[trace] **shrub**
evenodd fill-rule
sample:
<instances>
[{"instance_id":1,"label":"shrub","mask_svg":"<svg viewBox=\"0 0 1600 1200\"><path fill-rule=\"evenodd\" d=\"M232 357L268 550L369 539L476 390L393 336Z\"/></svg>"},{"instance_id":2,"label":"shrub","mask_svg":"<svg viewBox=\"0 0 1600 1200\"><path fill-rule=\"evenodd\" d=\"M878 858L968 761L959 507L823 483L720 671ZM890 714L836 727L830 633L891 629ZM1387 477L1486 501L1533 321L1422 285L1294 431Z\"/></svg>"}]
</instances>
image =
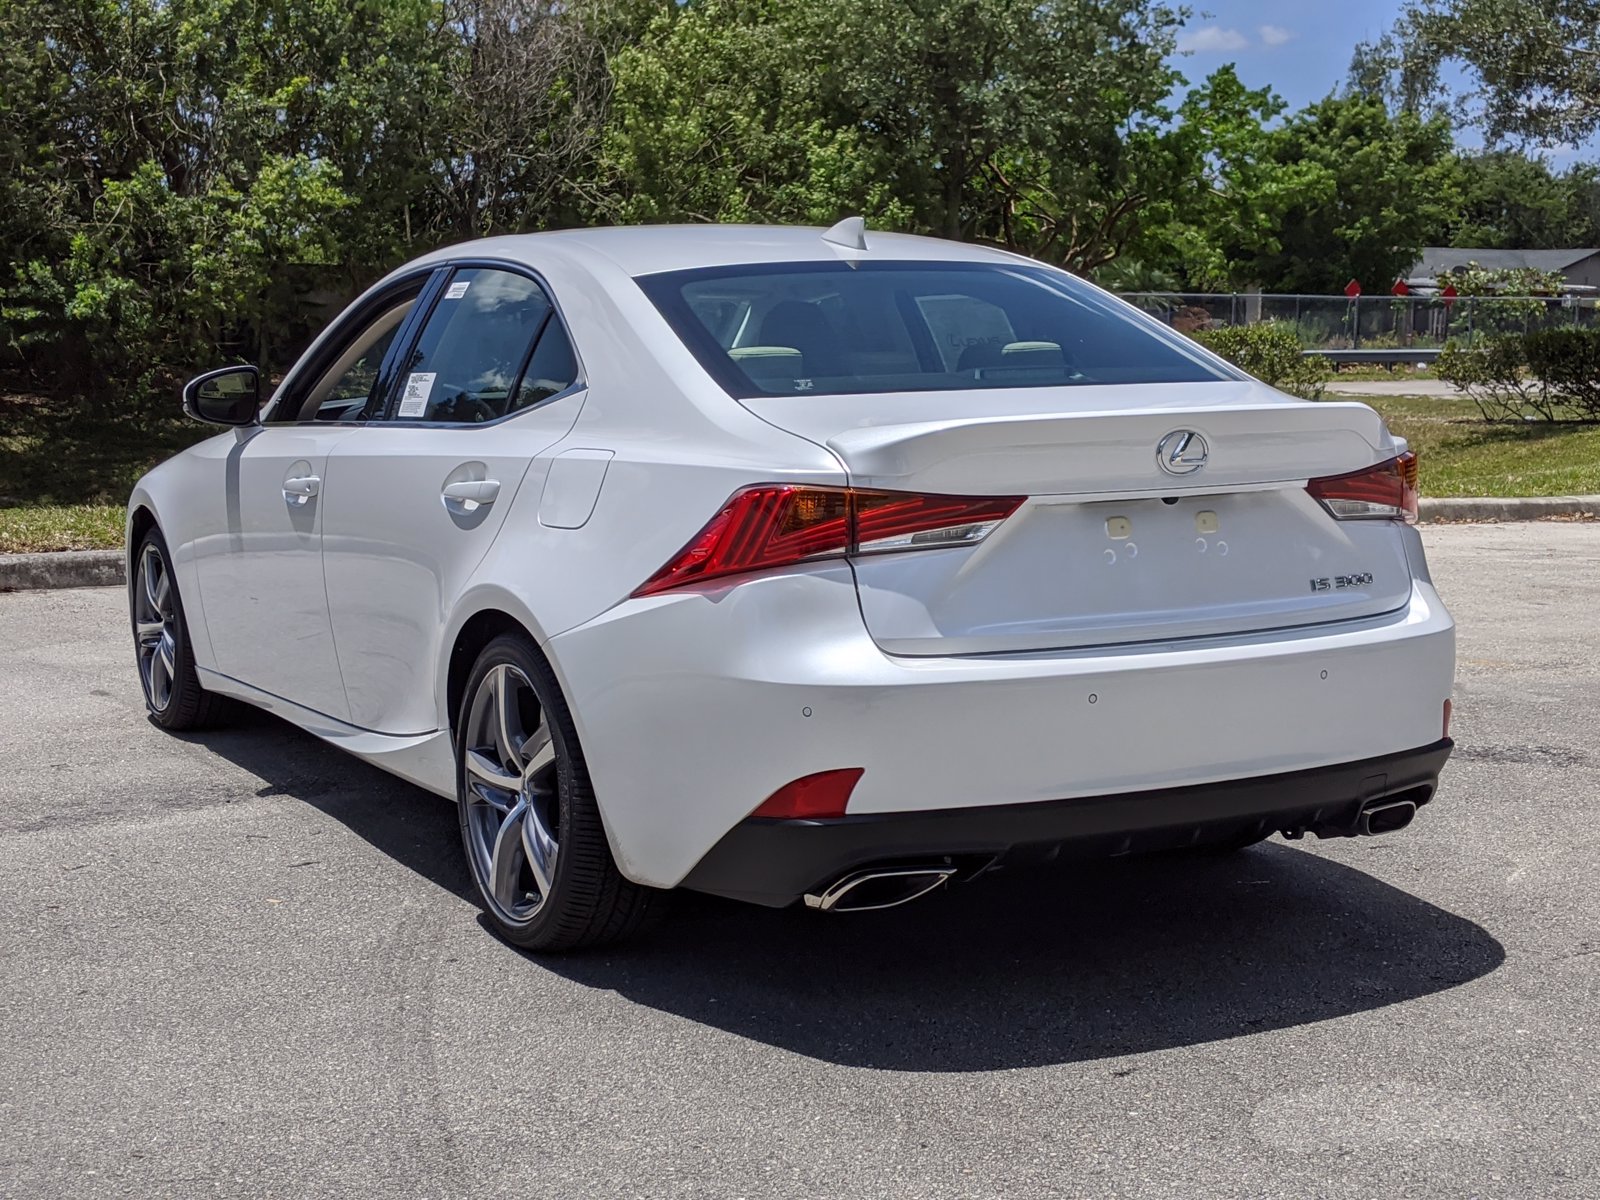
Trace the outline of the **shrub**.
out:
<instances>
[{"instance_id":1,"label":"shrub","mask_svg":"<svg viewBox=\"0 0 1600 1200\"><path fill-rule=\"evenodd\" d=\"M1193 334L1199 342L1263 382L1286 392L1308 399L1320 399L1332 370L1323 358L1303 355L1299 334L1293 325L1276 322L1261 322L1256 324L1234 326Z\"/></svg>"},{"instance_id":2,"label":"shrub","mask_svg":"<svg viewBox=\"0 0 1600 1200\"><path fill-rule=\"evenodd\" d=\"M1558 406L1567 409L1580 421L1600 421L1600 330L1567 328L1531 332L1522 339L1530 372L1546 387Z\"/></svg>"},{"instance_id":3,"label":"shrub","mask_svg":"<svg viewBox=\"0 0 1600 1200\"><path fill-rule=\"evenodd\" d=\"M1466 393L1487 421L1600 421L1600 330L1557 329L1527 333L1510 333L1481 338L1469 349L1448 341L1436 365L1437 375Z\"/></svg>"}]
</instances>

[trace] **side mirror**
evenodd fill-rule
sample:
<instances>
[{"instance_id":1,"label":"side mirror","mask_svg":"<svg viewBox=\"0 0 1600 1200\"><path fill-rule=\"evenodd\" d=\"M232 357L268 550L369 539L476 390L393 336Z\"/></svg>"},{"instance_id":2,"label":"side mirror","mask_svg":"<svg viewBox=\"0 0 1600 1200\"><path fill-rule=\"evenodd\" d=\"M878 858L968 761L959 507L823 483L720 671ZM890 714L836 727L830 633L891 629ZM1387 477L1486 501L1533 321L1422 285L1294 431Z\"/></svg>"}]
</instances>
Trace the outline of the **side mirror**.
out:
<instances>
[{"instance_id":1,"label":"side mirror","mask_svg":"<svg viewBox=\"0 0 1600 1200\"><path fill-rule=\"evenodd\" d=\"M185 385L182 392L183 409L187 415L204 422L232 426L248 426L257 422L260 403L258 370L255 366L239 365L219 369L198 376Z\"/></svg>"}]
</instances>

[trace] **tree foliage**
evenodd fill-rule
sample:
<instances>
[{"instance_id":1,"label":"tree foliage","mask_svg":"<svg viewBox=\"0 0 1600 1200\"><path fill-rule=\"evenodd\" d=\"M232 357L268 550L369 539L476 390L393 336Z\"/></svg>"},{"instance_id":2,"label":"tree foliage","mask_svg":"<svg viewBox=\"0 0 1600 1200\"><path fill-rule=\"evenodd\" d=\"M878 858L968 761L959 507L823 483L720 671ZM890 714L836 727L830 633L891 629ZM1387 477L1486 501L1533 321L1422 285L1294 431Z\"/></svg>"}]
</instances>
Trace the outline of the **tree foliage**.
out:
<instances>
[{"instance_id":1,"label":"tree foliage","mask_svg":"<svg viewBox=\"0 0 1600 1200\"><path fill-rule=\"evenodd\" d=\"M333 310L385 270L429 248L485 234L621 221L736 221L826 224L858 212L877 226L992 243L1123 285L1333 291L1354 275L1372 290L1407 270L1425 243L1600 244L1600 175L1586 167L1555 176L1541 163L1505 153L1456 158L1447 121L1402 87L1405 40L1397 34L1356 63L1348 91L1291 114L1269 89L1248 89L1227 66L1189 88L1172 64L1186 9L1151 0L389 0L0 0L0 367L32 371L38 386L108 404L165 393L177 374L233 356L280 368ZM1438 17L1472 4L1414 4Z\"/></svg>"},{"instance_id":2,"label":"tree foliage","mask_svg":"<svg viewBox=\"0 0 1600 1200\"><path fill-rule=\"evenodd\" d=\"M1600 128L1600 3L1595 0L1409 0L1393 34L1385 41L1363 48L1369 78L1381 71L1397 82L1399 92L1416 103L1425 97L1439 100L1448 94L1446 67L1464 67L1475 85L1454 96L1452 106L1462 119L1480 125L1492 143L1507 138L1547 144L1583 142Z\"/></svg>"}]
</instances>

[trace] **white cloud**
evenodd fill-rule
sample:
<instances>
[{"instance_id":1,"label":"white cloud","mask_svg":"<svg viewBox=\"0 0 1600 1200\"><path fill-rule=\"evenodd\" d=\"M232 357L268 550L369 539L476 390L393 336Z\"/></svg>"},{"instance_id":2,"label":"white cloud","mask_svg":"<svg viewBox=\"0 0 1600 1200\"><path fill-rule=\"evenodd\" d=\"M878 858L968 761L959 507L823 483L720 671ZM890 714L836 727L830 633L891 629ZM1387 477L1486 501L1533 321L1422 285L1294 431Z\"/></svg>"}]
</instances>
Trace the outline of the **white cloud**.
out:
<instances>
[{"instance_id":1,"label":"white cloud","mask_svg":"<svg viewBox=\"0 0 1600 1200\"><path fill-rule=\"evenodd\" d=\"M1265 46L1272 47L1283 45L1297 36L1294 31L1280 26L1266 24L1259 27L1258 32L1262 42Z\"/></svg>"},{"instance_id":2,"label":"white cloud","mask_svg":"<svg viewBox=\"0 0 1600 1200\"><path fill-rule=\"evenodd\" d=\"M1176 48L1183 52L1231 52L1247 48L1251 42L1247 36L1235 29L1212 26L1205 26L1180 36Z\"/></svg>"}]
</instances>

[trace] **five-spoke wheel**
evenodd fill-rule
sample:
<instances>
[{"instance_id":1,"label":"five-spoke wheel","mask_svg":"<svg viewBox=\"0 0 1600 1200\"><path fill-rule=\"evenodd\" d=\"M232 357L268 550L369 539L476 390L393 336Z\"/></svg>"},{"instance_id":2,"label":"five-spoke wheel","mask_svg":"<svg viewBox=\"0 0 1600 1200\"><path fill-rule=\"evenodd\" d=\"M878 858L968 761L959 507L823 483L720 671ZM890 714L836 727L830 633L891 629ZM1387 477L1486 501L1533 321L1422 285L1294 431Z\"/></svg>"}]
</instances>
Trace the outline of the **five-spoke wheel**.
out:
<instances>
[{"instance_id":1,"label":"five-spoke wheel","mask_svg":"<svg viewBox=\"0 0 1600 1200\"><path fill-rule=\"evenodd\" d=\"M496 637L481 652L464 691L456 728L457 782L461 828L467 860L489 918L503 937L517 945L536 950L568 950L610 941L629 933L643 917L651 893L621 876L612 859L575 730L553 674L529 639L516 633Z\"/></svg>"},{"instance_id":2,"label":"five-spoke wheel","mask_svg":"<svg viewBox=\"0 0 1600 1200\"><path fill-rule=\"evenodd\" d=\"M203 728L215 722L225 701L201 687L194 665L182 603L172 569L171 556L158 529L151 528L137 546L129 586L130 611L141 683L147 707L154 722L172 731Z\"/></svg>"},{"instance_id":3,"label":"five-spoke wheel","mask_svg":"<svg viewBox=\"0 0 1600 1200\"><path fill-rule=\"evenodd\" d=\"M483 676L469 705L465 730L466 806L467 849L478 880L487 884L484 895L498 918L509 924L527 923L551 894L558 852L557 755L549 723L526 674L512 663L497 663Z\"/></svg>"},{"instance_id":4,"label":"five-spoke wheel","mask_svg":"<svg viewBox=\"0 0 1600 1200\"><path fill-rule=\"evenodd\" d=\"M140 673L149 707L156 712L164 711L169 705L176 673L176 613L171 577L159 546L152 541L146 541L140 553L133 592L133 615Z\"/></svg>"}]
</instances>

